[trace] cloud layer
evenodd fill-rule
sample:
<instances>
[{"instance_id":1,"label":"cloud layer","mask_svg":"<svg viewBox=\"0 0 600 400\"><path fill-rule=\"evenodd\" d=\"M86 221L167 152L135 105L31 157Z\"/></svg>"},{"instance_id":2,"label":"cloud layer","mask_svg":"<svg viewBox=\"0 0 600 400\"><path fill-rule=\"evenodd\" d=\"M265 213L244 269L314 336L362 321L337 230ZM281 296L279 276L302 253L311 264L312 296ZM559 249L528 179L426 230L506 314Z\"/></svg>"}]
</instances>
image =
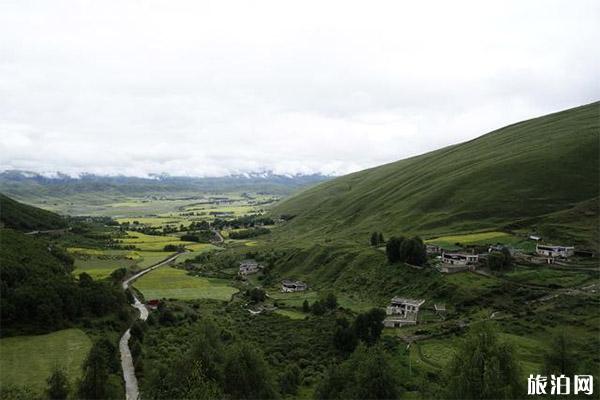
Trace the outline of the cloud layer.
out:
<instances>
[{"instance_id":1,"label":"cloud layer","mask_svg":"<svg viewBox=\"0 0 600 400\"><path fill-rule=\"evenodd\" d=\"M227 1L15 1L0 4L0 168L144 176L149 173L208 176L269 169L277 173L345 173L399 159L472 138L509 123L597 100L599 96L600 55L593 47L600 42L600 5L597 1L477 2Z\"/></svg>"}]
</instances>

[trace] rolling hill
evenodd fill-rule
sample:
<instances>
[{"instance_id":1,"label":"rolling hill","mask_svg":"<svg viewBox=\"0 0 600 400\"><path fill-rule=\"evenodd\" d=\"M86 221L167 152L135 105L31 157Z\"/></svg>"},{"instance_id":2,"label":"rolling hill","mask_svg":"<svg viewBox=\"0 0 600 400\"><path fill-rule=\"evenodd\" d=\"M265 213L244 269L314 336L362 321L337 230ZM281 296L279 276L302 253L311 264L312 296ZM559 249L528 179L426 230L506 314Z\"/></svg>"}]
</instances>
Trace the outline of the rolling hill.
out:
<instances>
[{"instance_id":1,"label":"rolling hill","mask_svg":"<svg viewBox=\"0 0 600 400\"><path fill-rule=\"evenodd\" d=\"M419 234L424 236L507 228L543 229L545 223L573 222L564 229L573 229L574 236L580 225L594 237L585 240L598 243L599 152L600 102L590 104L518 123L497 130L473 140L400 161L355 173L325 182L302 192L277 205L272 214L294 216L281 230L280 237L346 239L365 241L369 231L378 230L387 234ZM574 212L574 221L569 218L569 210L585 209L585 213Z\"/></svg>"},{"instance_id":2,"label":"rolling hill","mask_svg":"<svg viewBox=\"0 0 600 400\"><path fill-rule=\"evenodd\" d=\"M5 227L23 231L42 230L48 230L65 228L67 224L66 220L58 214L35 207L20 203L0 193L0 223Z\"/></svg>"}]
</instances>

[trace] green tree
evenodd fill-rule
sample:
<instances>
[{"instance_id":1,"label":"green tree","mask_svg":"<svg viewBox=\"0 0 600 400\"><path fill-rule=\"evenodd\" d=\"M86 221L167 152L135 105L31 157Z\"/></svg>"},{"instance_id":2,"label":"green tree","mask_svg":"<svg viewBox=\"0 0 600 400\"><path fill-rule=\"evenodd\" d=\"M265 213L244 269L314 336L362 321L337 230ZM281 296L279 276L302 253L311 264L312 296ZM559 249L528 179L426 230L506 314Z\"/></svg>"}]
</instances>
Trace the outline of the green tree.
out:
<instances>
[{"instance_id":1,"label":"green tree","mask_svg":"<svg viewBox=\"0 0 600 400\"><path fill-rule=\"evenodd\" d=\"M350 358L339 365L332 367L317 387L315 394L316 399L396 399L400 397L399 374L390 363L381 346L373 346L368 348L363 345L359 345Z\"/></svg>"},{"instance_id":2,"label":"green tree","mask_svg":"<svg viewBox=\"0 0 600 400\"><path fill-rule=\"evenodd\" d=\"M474 326L460 347L458 351L448 365L446 381L446 398L451 399L505 399L522 398L524 393L523 382L523 376L519 365L515 358L513 349L509 344L499 342L493 326L489 323Z\"/></svg>"},{"instance_id":3,"label":"green tree","mask_svg":"<svg viewBox=\"0 0 600 400\"><path fill-rule=\"evenodd\" d=\"M336 321L336 329L334 333L333 340L334 345L341 353L345 354L349 354L353 352L358 344L358 340L355 331L347 319L341 318Z\"/></svg>"},{"instance_id":4,"label":"green tree","mask_svg":"<svg viewBox=\"0 0 600 400\"><path fill-rule=\"evenodd\" d=\"M378 246L380 242L379 241L379 234L376 232L374 232L371 234L370 241L371 246Z\"/></svg>"},{"instance_id":5,"label":"green tree","mask_svg":"<svg viewBox=\"0 0 600 400\"><path fill-rule=\"evenodd\" d=\"M386 255L389 263L392 264L397 262L402 261L400 251L402 243L405 239L402 237L391 237L386 244Z\"/></svg>"},{"instance_id":6,"label":"green tree","mask_svg":"<svg viewBox=\"0 0 600 400\"><path fill-rule=\"evenodd\" d=\"M310 311L310 307L309 303L307 299L305 299L303 303L302 308L303 312L308 313Z\"/></svg>"},{"instance_id":7,"label":"green tree","mask_svg":"<svg viewBox=\"0 0 600 400\"><path fill-rule=\"evenodd\" d=\"M401 261L414 265L423 265L426 261L426 247L421 238L417 236L410 239L406 239L401 243L399 251L399 257Z\"/></svg>"},{"instance_id":8,"label":"green tree","mask_svg":"<svg viewBox=\"0 0 600 400\"><path fill-rule=\"evenodd\" d=\"M54 400L62 400L67 399L70 391L70 387L69 383L68 378L65 372L61 369L56 368L52 373L47 380L47 385L46 394L49 399Z\"/></svg>"},{"instance_id":9,"label":"green tree","mask_svg":"<svg viewBox=\"0 0 600 400\"><path fill-rule=\"evenodd\" d=\"M254 288L247 290L246 294L248 298L249 298L251 302L256 303L264 301L266 298L266 293L263 289L259 288Z\"/></svg>"},{"instance_id":10,"label":"green tree","mask_svg":"<svg viewBox=\"0 0 600 400\"><path fill-rule=\"evenodd\" d=\"M548 350L544 355L544 372L548 375L554 374L557 375L564 374L571 377L577 373L578 360L576 355L573 350L572 342L564 333L560 333L552 339L552 344Z\"/></svg>"},{"instance_id":11,"label":"green tree","mask_svg":"<svg viewBox=\"0 0 600 400\"><path fill-rule=\"evenodd\" d=\"M105 347L97 341L92 347L83 365L83 376L79 382L78 393L78 397L86 399L104 399L108 398L109 389L108 385L109 369L109 362Z\"/></svg>"},{"instance_id":12,"label":"green tree","mask_svg":"<svg viewBox=\"0 0 600 400\"><path fill-rule=\"evenodd\" d=\"M383 330L383 321L385 317L385 312L379 308L374 308L369 311L358 315L355 320L354 325L354 330L357 338L369 345L371 345L377 342Z\"/></svg>"},{"instance_id":13,"label":"green tree","mask_svg":"<svg viewBox=\"0 0 600 400\"><path fill-rule=\"evenodd\" d=\"M384 237L382 233L380 231L378 239L380 245L381 244L385 243Z\"/></svg>"},{"instance_id":14,"label":"green tree","mask_svg":"<svg viewBox=\"0 0 600 400\"><path fill-rule=\"evenodd\" d=\"M334 293L330 292L326 294L326 295L322 300L325 307L331 310L332 310L337 308L337 298Z\"/></svg>"},{"instance_id":15,"label":"green tree","mask_svg":"<svg viewBox=\"0 0 600 400\"><path fill-rule=\"evenodd\" d=\"M231 347L227 353L224 368L224 389L225 393L236 399L272 399L278 397L272 381L271 373L265 361L262 356L246 344L236 344Z\"/></svg>"},{"instance_id":16,"label":"green tree","mask_svg":"<svg viewBox=\"0 0 600 400\"><path fill-rule=\"evenodd\" d=\"M281 393L289 395L294 395L297 393L298 387L300 383L300 379L301 371L297 364L294 363L286 367L283 372L279 377L279 385Z\"/></svg>"},{"instance_id":17,"label":"green tree","mask_svg":"<svg viewBox=\"0 0 600 400\"><path fill-rule=\"evenodd\" d=\"M513 264L513 260L512 256L507 248L503 247L500 251L494 251L488 255L486 262L489 269L493 271L500 272L506 271L511 269Z\"/></svg>"}]
</instances>

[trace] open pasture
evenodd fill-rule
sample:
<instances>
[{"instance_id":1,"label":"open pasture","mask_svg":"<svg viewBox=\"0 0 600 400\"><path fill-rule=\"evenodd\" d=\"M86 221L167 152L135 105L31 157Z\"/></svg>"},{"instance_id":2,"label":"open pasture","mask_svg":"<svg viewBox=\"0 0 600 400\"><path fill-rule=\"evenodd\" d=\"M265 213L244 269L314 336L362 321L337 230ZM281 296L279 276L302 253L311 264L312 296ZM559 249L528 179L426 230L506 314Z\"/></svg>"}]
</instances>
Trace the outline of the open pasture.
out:
<instances>
[{"instance_id":1,"label":"open pasture","mask_svg":"<svg viewBox=\"0 0 600 400\"><path fill-rule=\"evenodd\" d=\"M83 272L87 273L95 279L102 279L108 277L111 273L113 271L120 268L132 268L137 264L135 260L124 258L108 258L90 257L88 258L76 258L74 266L75 266L74 274L78 275Z\"/></svg>"},{"instance_id":2,"label":"open pasture","mask_svg":"<svg viewBox=\"0 0 600 400\"><path fill-rule=\"evenodd\" d=\"M46 387L46 380L56 366L65 370L72 384L81 376L81 366L92 345L90 338L82 331L78 329L66 329L43 335L31 336L20 336L0 339L0 382L22 386L29 386L35 391L39 393Z\"/></svg>"},{"instance_id":3,"label":"open pasture","mask_svg":"<svg viewBox=\"0 0 600 400\"><path fill-rule=\"evenodd\" d=\"M591 279L590 275L584 272L568 270L555 269L543 266L529 267L518 266L515 271L504 274L506 278L519 283L540 285L547 286L555 286L570 287L580 285Z\"/></svg>"},{"instance_id":4,"label":"open pasture","mask_svg":"<svg viewBox=\"0 0 600 400\"><path fill-rule=\"evenodd\" d=\"M109 276L112 271L123 267L133 269L141 269L149 267L169 257L174 252L156 251L148 251L126 250L106 249L68 248L68 252L74 256L75 260L75 267L74 274L85 272L89 274L95 279L101 279Z\"/></svg>"},{"instance_id":5,"label":"open pasture","mask_svg":"<svg viewBox=\"0 0 600 400\"><path fill-rule=\"evenodd\" d=\"M201 277L189 275L183 270L165 266L148 273L140 278L134 283L134 287L142 292L146 300L153 299L160 299L164 298L169 299L189 300L194 299L212 299L228 301L235 292L239 291L235 288L230 286L228 280Z\"/></svg>"}]
</instances>

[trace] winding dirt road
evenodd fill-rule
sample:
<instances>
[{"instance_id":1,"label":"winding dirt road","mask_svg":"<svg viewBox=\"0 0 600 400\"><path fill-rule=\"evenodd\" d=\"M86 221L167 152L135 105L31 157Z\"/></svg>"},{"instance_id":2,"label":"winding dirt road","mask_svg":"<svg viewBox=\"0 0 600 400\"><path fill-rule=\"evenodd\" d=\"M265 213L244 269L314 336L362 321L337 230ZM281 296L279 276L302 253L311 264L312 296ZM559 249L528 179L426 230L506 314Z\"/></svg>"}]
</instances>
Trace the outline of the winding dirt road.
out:
<instances>
[{"instance_id":1,"label":"winding dirt road","mask_svg":"<svg viewBox=\"0 0 600 400\"><path fill-rule=\"evenodd\" d=\"M121 357L121 362L126 393L126 400L139 400L139 390L132 355L128 344L131 334L128 328L120 339L119 346ZM123 289L127 290L132 282L147 273L176 259L182 253L178 253L156 264L137 273L123 282ZM132 291L134 302L131 306L138 310L140 314L139 318L144 321L148 318L148 310Z\"/></svg>"}]
</instances>

